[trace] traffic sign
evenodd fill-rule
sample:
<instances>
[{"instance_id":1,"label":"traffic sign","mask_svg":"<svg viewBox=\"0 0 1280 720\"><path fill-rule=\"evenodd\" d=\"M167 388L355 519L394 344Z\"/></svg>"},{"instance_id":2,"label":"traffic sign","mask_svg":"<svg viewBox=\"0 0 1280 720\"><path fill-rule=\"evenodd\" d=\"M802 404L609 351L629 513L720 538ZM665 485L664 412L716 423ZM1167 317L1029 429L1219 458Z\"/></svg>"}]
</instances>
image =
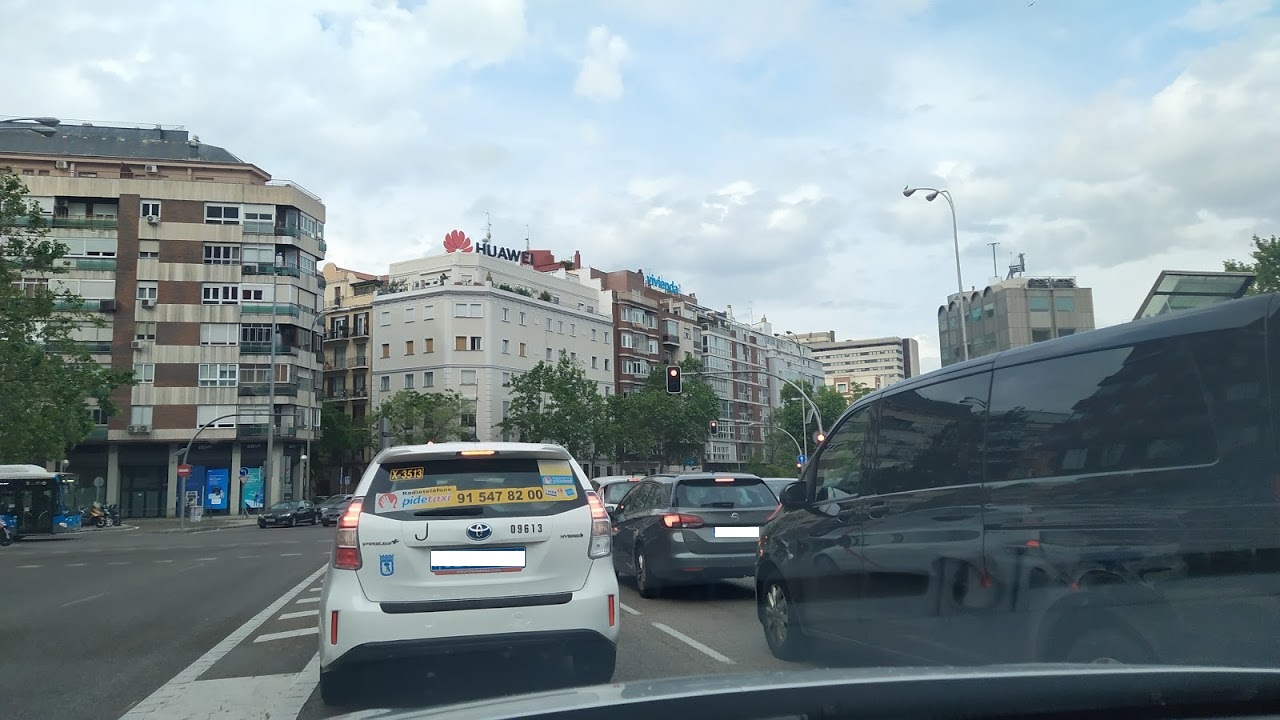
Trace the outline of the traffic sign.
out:
<instances>
[{"instance_id":1,"label":"traffic sign","mask_svg":"<svg viewBox=\"0 0 1280 720\"><path fill-rule=\"evenodd\" d=\"M801 454L797 456L797 462L800 463L804 463L806 460L806 455L802 454Z\"/></svg>"},{"instance_id":2,"label":"traffic sign","mask_svg":"<svg viewBox=\"0 0 1280 720\"><path fill-rule=\"evenodd\" d=\"M184 463L177 466L177 472L178 476L184 478L189 477L192 471L191 465Z\"/></svg>"},{"instance_id":3,"label":"traffic sign","mask_svg":"<svg viewBox=\"0 0 1280 720\"><path fill-rule=\"evenodd\" d=\"M247 467L241 467L238 473L239 477L243 478L249 476L249 471Z\"/></svg>"}]
</instances>

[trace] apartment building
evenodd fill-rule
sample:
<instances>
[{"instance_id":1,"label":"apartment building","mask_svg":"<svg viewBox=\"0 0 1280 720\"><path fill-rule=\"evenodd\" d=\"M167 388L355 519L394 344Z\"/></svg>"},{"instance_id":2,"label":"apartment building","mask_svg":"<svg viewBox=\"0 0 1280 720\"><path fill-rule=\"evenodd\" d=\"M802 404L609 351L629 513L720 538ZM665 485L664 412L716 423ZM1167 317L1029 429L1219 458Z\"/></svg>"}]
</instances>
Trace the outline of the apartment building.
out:
<instances>
[{"instance_id":1,"label":"apartment building","mask_svg":"<svg viewBox=\"0 0 1280 720\"><path fill-rule=\"evenodd\" d=\"M376 292L385 285L386 276L379 276L339 267L333 263L326 263L322 270L327 286L324 301L324 333L323 400L326 411L340 412L358 423L363 423L370 412L370 397L373 337L371 320ZM326 470L322 477L317 475L317 494L335 494L347 489L357 480L372 457L372 448L365 448L343 457L340 468Z\"/></svg>"},{"instance_id":2,"label":"apartment building","mask_svg":"<svg viewBox=\"0 0 1280 720\"><path fill-rule=\"evenodd\" d=\"M239 513L245 496L260 501L271 437L273 472L265 501L297 496L306 491L299 468L319 420L317 323L325 280L315 269L327 250L322 231L326 212L319 198L293 182L273 180L267 172L178 128L85 125L60 127L52 138L18 132L0 133L0 163L19 173L52 229L50 236L67 245L67 274L29 282L52 282L78 293L107 325L81 330L79 336L99 362L136 373L137 385L120 389L113 398L121 413L108 418L90 407L99 425L90 438L69 453L70 468L80 476L82 498L118 503L125 517L175 515L180 497L210 513ZM181 489L176 466L185 460L194 470ZM202 426L188 458L181 453Z\"/></svg>"},{"instance_id":3,"label":"apartment building","mask_svg":"<svg viewBox=\"0 0 1280 720\"><path fill-rule=\"evenodd\" d=\"M447 244L448 253L391 264L386 286L377 292L373 304L373 405L404 389L427 392L449 389L461 394L464 432L480 440L514 439L497 428L509 409L511 380L542 362L557 362L562 351L580 366L604 396L613 393L614 377L610 295L585 271L548 263L549 272L540 272L527 262L528 251L505 248L491 254L493 243L480 243L472 252L470 242Z\"/></svg>"},{"instance_id":4,"label":"apartment building","mask_svg":"<svg viewBox=\"0 0 1280 720\"><path fill-rule=\"evenodd\" d=\"M591 274L609 294L615 337L614 346L614 381L617 392L624 395L641 389L654 368L677 364L687 357L697 356L699 352L700 332L696 315L686 303L696 302L696 298L681 294L677 285L640 271L621 270L609 272L592 269Z\"/></svg>"},{"instance_id":5,"label":"apartment building","mask_svg":"<svg viewBox=\"0 0 1280 720\"><path fill-rule=\"evenodd\" d=\"M946 305L938 307L937 316L942 366L962 361L960 322L965 322L970 358L977 357L1054 338L1094 329L1095 323L1092 289L1079 286L1075 278L1061 277L1030 277L1016 276L989 285L980 291L950 295Z\"/></svg>"},{"instance_id":6,"label":"apartment building","mask_svg":"<svg viewBox=\"0 0 1280 720\"><path fill-rule=\"evenodd\" d=\"M796 339L811 348L815 357L821 362L826 383L850 400L854 399L854 391L859 385L873 391L902 380L920 374L918 342L914 338L890 337L837 340L834 331L794 334Z\"/></svg>"}]
</instances>

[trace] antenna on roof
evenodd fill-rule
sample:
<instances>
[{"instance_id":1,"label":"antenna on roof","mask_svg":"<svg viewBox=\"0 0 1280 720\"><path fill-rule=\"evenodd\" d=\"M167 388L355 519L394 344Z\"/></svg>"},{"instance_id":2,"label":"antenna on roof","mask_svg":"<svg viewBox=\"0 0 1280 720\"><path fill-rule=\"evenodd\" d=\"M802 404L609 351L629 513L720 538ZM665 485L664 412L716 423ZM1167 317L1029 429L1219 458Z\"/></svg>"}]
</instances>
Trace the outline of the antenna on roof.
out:
<instances>
[{"instance_id":1,"label":"antenna on roof","mask_svg":"<svg viewBox=\"0 0 1280 720\"><path fill-rule=\"evenodd\" d=\"M1025 253L1018 253L1018 262L1015 264L1010 264L1008 277L1005 279L1010 279L1025 272L1026 268L1025 259Z\"/></svg>"},{"instance_id":2,"label":"antenna on roof","mask_svg":"<svg viewBox=\"0 0 1280 720\"><path fill-rule=\"evenodd\" d=\"M530 239L531 235L530 228L528 224L526 224L526 236L525 240L526 246L526 252L531 251L530 244Z\"/></svg>"},{"instance_id":3,"label":"antenna on roof","mask_svg":"<svg viewBox=\"0 0 1280 720\"><path fill-rule=\"evenodd\" d=\"M486 234L485 238L487 242L491 241L491 226L490 213L486 210Z\"/></svg>"}]
</instances>

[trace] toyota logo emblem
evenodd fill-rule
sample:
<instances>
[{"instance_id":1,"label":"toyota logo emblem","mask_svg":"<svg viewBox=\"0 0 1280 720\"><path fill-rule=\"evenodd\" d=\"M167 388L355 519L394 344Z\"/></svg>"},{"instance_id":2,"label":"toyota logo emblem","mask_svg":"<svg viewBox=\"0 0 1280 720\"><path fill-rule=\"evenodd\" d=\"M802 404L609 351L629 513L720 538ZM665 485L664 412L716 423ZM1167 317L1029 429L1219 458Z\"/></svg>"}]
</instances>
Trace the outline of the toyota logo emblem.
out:
<instances>
[{"instance_id":1,"label":"toyota logo emblem","mask_svg":"<svg viewBox=\"0 0 1280 720\"><path fill-rule=\"evenodd\" d=\"M492 527L488 523L479 522L471 524L467 527L466 532L468 538L474 541L482 541L488 539L493 533Z\"/></svg>"}]
</instances>

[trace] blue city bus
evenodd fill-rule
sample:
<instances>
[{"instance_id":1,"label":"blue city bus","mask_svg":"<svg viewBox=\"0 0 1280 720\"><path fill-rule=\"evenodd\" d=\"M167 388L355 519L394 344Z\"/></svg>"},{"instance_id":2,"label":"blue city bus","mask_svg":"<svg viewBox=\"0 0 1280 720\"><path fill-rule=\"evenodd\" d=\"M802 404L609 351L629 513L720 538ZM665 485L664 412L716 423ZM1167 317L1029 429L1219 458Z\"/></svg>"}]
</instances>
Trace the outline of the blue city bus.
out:
<instances>
[{"instance_id":1,"label":"blue city bus","mask_svg":"<svg viewBox=\"0 0 1280 720\"><path fill-rule=\"evenodd\" d=\"M17 538L29 535L55 534L78 530L81 525L81 511L75 506L78 477L74 474L48 471L37 465L0 465L0 517Z\"/></svg>"}]
</instances>

